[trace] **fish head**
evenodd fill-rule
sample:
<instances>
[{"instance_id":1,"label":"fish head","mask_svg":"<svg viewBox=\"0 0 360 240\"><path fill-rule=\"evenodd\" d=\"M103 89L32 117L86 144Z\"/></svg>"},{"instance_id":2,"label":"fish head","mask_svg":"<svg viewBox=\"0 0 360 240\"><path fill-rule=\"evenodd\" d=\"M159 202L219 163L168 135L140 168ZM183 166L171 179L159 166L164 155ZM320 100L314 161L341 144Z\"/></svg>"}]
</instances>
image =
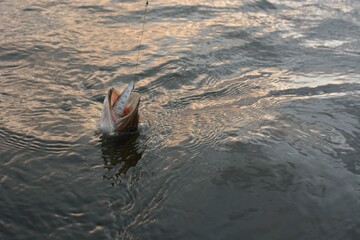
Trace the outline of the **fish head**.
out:
<instances>
[{"instance_id":1,"label":"fish head","mask_svg":"<svg viewBox=\"0 0 360 240\"><path fill-rule=\"evenodd\" d=\"M123 103L118 101L123 97L124 99L124 91L121 93L113 88L111 88L105 98L103 103L103 107L100 119L98 123L97 129L98 129L97 133L104 135L118 135L123 133L127 133L132 131L137 130L138 125L139 121L139 117L138 110L140 102L140 93L130 92L130 95L127 99L125 93L125 104L124 108L121 112L121 114L115 113L123 108L118 106Z\"/></svg>"}]
</instances>

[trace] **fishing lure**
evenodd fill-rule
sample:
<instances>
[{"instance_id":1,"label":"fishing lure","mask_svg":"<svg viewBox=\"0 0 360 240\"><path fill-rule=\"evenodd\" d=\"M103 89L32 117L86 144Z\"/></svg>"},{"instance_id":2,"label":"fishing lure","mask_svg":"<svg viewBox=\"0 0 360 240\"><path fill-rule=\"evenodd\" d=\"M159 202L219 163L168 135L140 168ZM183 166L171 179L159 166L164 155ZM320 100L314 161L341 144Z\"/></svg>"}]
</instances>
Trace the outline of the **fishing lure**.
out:
<instances>
[{"instance_id":1,"label":"fishing lure","mask_svg":"<svg viewBox=\"0 0 360 240\"><path fill-rule=\"evenodd\" d=\"M131 93L134 87L134 83L133 81L128 84L128 85L115 102L113 108L115 112L118 116L122 116L124 115L123 113L125 109L126 105L126 104L128 101Z\"/></svg>"}]
</instances>

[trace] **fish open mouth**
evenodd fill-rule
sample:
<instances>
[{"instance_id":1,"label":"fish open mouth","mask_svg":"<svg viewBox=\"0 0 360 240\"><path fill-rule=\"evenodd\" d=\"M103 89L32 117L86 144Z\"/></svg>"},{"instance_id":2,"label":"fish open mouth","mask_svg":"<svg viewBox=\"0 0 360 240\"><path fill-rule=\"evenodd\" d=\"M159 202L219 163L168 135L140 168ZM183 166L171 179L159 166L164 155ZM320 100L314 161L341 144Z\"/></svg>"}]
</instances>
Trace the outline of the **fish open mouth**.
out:
<instances>
[{"instance_id":1,"label":"fish open mouth","mask_svg":"<svg viewBox=\"0 0 360 240\"><path fill-rule=\"evenodd\" d=\"M139 121L139 115L138 110L140 102L140 94L132 91L126 103L124 111L121 115L115 113L114 107L117 101L121 96L120 92L111 87L108 92L108 93L104 100L103 105L102 113L100 119L98 123L98 131L103 134L110 134L108 135L125 133L137 130Z\"/></svg>"}]
</instances>

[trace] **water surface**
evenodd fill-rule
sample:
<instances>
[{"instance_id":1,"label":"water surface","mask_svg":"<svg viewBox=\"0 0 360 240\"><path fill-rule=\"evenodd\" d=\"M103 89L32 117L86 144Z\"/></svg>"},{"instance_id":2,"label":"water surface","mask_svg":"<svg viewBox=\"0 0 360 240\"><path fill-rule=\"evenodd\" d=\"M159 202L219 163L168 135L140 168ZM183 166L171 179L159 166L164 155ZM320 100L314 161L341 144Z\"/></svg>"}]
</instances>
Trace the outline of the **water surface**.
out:
<instances>
[{"instance_id":1,"label":"water surface","mask_svg":"<svg viewBox=\"0 0 360 240\"><path fill-rule=\"evenodd\" d=\"M360 3L354 0L302 1L288 0L168 1L150 0L139 66L135 72L145 1L97 0L72 1L68 0L1 0L0 8L0 239L304 239L360 239L360 96ZM123 138L100 138L94 134L104 96L110 87L121 87L135 79L137 91L142 95L140 128L138 132Z\"/></svg>"}]
</instances>

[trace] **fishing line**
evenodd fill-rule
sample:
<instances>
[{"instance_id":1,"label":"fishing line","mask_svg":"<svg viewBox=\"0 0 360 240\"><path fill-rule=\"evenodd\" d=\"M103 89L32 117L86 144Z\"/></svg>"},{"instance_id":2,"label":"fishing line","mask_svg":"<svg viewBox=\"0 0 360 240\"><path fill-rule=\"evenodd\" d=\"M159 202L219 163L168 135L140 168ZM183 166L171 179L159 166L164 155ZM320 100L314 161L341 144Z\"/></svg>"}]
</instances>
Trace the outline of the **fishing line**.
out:
<instances>
[{"instance_id":1,"label":"fishing line","mask_svg":"<svg viewBox=\"0 0 360 240\"><path fill-rule=\"evenodd\" d=\"M142 24L142 28L140 40L135 69L133 73L134 78L132 82L130 82L128 86L124 91L124 92L120 94L120 96L116 99L114 104L115 108L115 112L120 115L124 109L127 101L128 100L131 93L131 92L135 87L136 74L139 63L139 58L141 50L142 42L144 33L146 16L148 7L148 0L147 0L145 6L145 10L144 12ZM132 86L132 87L129 86L133 85Z\"/></svg>"},{"instance_id":2,"label":"fishing line","mask_svg":"<svg viewBox=\"0 0 360 240\"><path fill-rule=\"evenodd\" d=\"M133 74L134 76L134 83L136 79L136 74L139 63L139 58L141 50L141 49L143 38L145 28L146 14L147 16L148 7L149 3L148 0L147 0L145 6L144 15L143 13L142 29L141 34L139 47L137 57L135 69ZM135 86L135 82L133 87L134 88Z\"/></svg>"}]
</instances>

